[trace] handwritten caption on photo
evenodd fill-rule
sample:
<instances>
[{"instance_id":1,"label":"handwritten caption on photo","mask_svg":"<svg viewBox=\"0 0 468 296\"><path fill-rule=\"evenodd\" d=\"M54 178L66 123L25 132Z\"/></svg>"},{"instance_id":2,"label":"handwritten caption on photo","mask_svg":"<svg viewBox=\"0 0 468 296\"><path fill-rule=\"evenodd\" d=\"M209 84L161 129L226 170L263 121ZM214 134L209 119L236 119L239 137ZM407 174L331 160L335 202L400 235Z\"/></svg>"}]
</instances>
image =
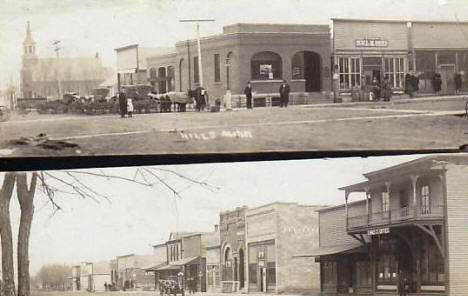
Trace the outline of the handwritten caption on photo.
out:
<instances>
[{"instance_id":1,"label":"handwritten caption on photo","mask_svg":"<svg viewBox=\"0 0 468 296\"><path fill-rule=\"evenodd\" d=\"M213 140L219 138L232 138L249 139L254 138L250 130L223 130L218 132L214 131L205 132L201 133L191 132L180 132L179 134L182 139L187 140Z\"/></svg>"}]
</instances>

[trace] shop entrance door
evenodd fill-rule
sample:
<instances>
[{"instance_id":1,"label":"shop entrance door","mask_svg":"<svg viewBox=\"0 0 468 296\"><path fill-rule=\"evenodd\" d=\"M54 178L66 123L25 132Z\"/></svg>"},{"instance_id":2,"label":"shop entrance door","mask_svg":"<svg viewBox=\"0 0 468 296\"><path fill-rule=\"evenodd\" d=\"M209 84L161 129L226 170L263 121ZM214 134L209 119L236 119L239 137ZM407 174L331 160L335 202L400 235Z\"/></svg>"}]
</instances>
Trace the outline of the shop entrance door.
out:
<instances>
[{"instance_id":1,"label":"shop entrance door","mask_svg":"<svg viewBox=\"0 0 468 296\"><path fill-rule=\"evenodd\" d=\"M455 65L453 64L442 64L444 65L439 65L439 72L441 76L442 81L441 88L441 94L454 94L455 92L454 78L455 74Z\"/></svg>"},{"instance_id":2,"label":"shop entrance door","mask_svg":"<svg viewBox=\"0 0 468 296\"><path fill-rule=\"evenodd\" d=\"M321 90L321 59L320 55L314 52L308 51L304 51L304 70L305 88L306 92L317 92Z\"/></svg>"}]
</instances>

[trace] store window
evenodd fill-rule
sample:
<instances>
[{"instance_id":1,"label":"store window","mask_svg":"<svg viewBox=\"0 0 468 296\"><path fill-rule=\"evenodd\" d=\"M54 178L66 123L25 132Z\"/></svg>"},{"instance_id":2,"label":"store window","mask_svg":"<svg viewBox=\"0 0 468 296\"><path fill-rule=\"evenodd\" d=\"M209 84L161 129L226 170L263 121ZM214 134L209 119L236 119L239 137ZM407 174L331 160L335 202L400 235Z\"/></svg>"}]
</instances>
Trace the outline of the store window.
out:
<instances>
[{"instance_id":1,"label":"store window","mask_svg":"<svg viewBox=\"0 0 468 296\"><path fill-rule=\"evenodd\" d=\"M215 54L214 57L214 80L215 82L219 82L220 80L220 56L219 54Z\"/></svg>"},{"instance_id":2,"label":"store window","mask_svg":"<svg viewBox=\"0 0 468 296\"><path fill-rule=\"evenodd\" d=\"M361 84L361 71L360 58L356 57L338 57L338 65L340 85L340 89L360 88Z\"/></svg>"},{"instance_id":3,"label":"store window","mask_svg":"<svg viewBox=\"0 0 468 296\"><path fill-rule=\"evenodd\" d=\"M276 259L275 250L275 245L273 244L269 244L271 245L267 245L267 259L266 257L267 265L267 284L270 285L275 285L276 283L276 266L275 257Z\"/></svg>"},{"instance_id":4,"label":"store window","mask_svg":"<svg viewBox=\"0 0 468 296\"><path fill-rule=\"evenodd\" d=\"M357 274L358 282L359 286L364 287L371 287L372 281L372 276L371 265L369 261L358 261L357 263L356 261Z\"/></svg>"},{"instance_id":5,"label":"store window","mask_svg":"<svg viewBox=\"0 0 468 296\"><path fill-rule=\"evenodd\" d=\"M429 214L431 213L430 202L430 197L429 186L427 185L425 185L421 187L421 214L424 215Z\"/></svg>"},{"instance_id":6,"label":"store window","mask_svg":"<svg viewBox=\"0 0 468 296\"><path fill-rule=\"evenodd\" d=\"M420 73L419 78L421 80L425 80L432 81L435 71L436 73L435 58L435 52L433 51L417 51L416 54L416 70Z\"/></svg>"},{"instance_id":7,"label":"store window","mask_svg":"<svg viewBox=\"0 0 468 296\"><path fill-rule=\"evenodd\" d=\"M276 53L268 51L260 52L253 55L251 59L251 80L265 80L282 79L282 61L280 56Z\"/></svg>"},{"instance_id":8,"label":"store window","mask_svg":"<svg viewBox=\"0 0 468 296\"><path fill-rule=\"evenodd\" d=\"M303 79L304 77L304 53L302 52L295 54L292 59L292 79Z\"/></svg>"},{"instance_id":9,"label":"store window","mask_svg":"<svg viewBox=\"0 0 468 296\"><path fill-rule=\"evenodd\" d=\"M441 255L439 250L432 238L425 236L423 241L424 241L422 248L421 269L421 279L423 284L428 285L437 285L444 284L445 280L444 267L444 260Z\"/></svg>"},{"instance_id":10,"label":"store window","mask_svg":"<svg viewBox=\"0 0 468 296\"><path fill-rule=\"evenodd\" d=\"M395 88L404 88L404 79L405 71L404 58L401 58L394 57L390 58L384 58L384 72L385 76L389 78L394 89Z\"/></svg>"},{"instance_id":11,"label":"store window","mask_svg":"<svg viewBox=\"0 0 468 296\"><path fill-rule=\"evenodd\" d=\"M380 284L397 284L398 266L398 261L395 255L391 254L382 254L379 259L377 266L377 282Z\"/></svg>"},{"instance_id":12,"label":"store window","mask_svg":"<svg viewBox=\"0 0 468 296\"><path fill-rule=\"evenodd\" d=\"M323 281L324 285L336 285L337 283L337 263L333 261L326 261L322 263L323 265Z\"/></svg>"},{"instance_id":13,"label":"store window","mask_svg":"<svg viewBox=\"0 0 468 296\"><path fill-rule=\"evenodd\" d=\"M249 284L252 286L256 286L257 282L257 249L258 248L249 246L249 250L248 252L249 256L248 261Z\"/></svg>"}]
</instances>

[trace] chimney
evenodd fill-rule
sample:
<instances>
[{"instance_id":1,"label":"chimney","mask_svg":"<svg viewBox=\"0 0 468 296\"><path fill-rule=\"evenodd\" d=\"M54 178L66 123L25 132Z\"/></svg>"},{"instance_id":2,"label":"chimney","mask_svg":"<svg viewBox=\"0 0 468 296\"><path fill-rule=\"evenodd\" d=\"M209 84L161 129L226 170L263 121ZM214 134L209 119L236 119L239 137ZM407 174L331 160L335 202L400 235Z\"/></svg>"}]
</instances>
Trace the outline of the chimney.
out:
<instances>
[{"instance_id":1,"label":"chimney","mask_svg":"<svg viewBox=\"0 0 468 296\"><path fill-rule=\"evenodd\" d=\"M218 232L219 228L219 226L220 225L216 224L214 226L214 231L217 232Z\"/></svg>"}]
</instances>

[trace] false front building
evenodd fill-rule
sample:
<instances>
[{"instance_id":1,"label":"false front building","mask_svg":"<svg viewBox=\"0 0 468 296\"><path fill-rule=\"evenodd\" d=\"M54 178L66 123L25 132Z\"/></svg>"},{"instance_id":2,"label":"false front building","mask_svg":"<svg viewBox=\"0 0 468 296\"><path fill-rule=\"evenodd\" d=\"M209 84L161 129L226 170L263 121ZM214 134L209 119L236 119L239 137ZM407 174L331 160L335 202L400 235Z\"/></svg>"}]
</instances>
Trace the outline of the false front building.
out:
<instances>
[{"instance_id":1,"label":"false front building","mask_svg":"<svg viewBox=\"0 0 468 296\"><path fill-rule=\"evenodd\" d=\"M247 284L248 292L293 293L309 293L319 291L319 265L310 258L295 258L294 255L314 247L318 246L318 216L316 212L321 206L300 205L295 203L283 203L278 202L246 210L245 216L246 246Z\"/></svg>"},{"instance_id":2,"label":"false front building","mask_svg":"<svg viewBox=\"0 0 468 296\"><path fill-rule=\"evenodd\" d=\"M413 70L419 78L419 91L425 93L434 93L433 79L435 73L440 73L442 81L440 94L455 94L455 74L461 75L461 90L468 91L468 81L467 77L468 69L468 22L392 20L338 19L333 19L333 42L334 70L338 78L335 86L337 90L345 92L361 89L370 90L373 78L381 82L386 75L390 80L393 90L402 91L405 87L405 75Z\"/></svg>"},{"instance_id":3,"label":"false front building","mask_svg":"<svg viewBox=\"0 0 468 296\"><path fill-rule=\"evenodd\" d=\"M465 295L468 288L466 280L468 260L468 237L466 215L468 211L468 155L452 155L448 156L430 156L366 174L367 181L341 188L345 193L346 201L345 205L319 210L320 232L320 247L310 253L321 263L321 292L341 295L380 294L396 295L399 282L406 277L408 292L412 295ZM357 192L364 196L363 200L347 203L352 194Z\"/></svg>"}]
</instances>

